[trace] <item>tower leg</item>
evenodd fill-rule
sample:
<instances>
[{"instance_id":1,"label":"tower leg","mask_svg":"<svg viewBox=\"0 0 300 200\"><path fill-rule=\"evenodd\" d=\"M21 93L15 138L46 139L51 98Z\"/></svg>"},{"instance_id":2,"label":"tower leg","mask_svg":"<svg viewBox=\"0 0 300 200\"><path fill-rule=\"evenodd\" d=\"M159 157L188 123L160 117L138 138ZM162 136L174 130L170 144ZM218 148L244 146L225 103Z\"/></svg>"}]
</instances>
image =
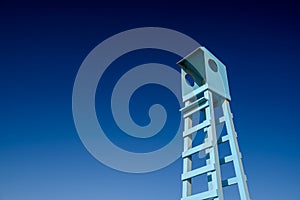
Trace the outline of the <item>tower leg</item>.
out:
<instances>
[{"instance_id":1,"label":"tower leg","mask_svg":"<svg viewBox=\"0 0 300 200\"><path fill-rule=\"evenodd\" d=\"M246 181L246 177L244 173L243 164L242 165L241 155L238 144L237 138L237 134L234 127L231 110L230 107L229 102L226 98L222 104L223 114L224 114L226 127L229 140L230 147L233 158L234 168L238 184L238 187L240 195L241 200L250 200L250 198Z\"/></svg>"},{"instance_id":2,"label":"tower leg","mask_svg":"<svg viewBox=\"0 0 300 200\"><path fill-rule=\"evenodd\" d=\"M206 115L206 119L210 121L211 125L207 128L208 134L208 139L212 141L213 147L209 149L210 164L211 163L213 163L215 167L215 171L211 172L212 184L213 189L217 191L218 197L219 200L224 200L223 195L222 182L220 165L219 160L218 146L217 142L216 125L214 112L213 99L213 95L211 91L208 90L204 92L204 96L208 101L209 105L205 110Z\"/></svg>"},{"instance_id":3,"label":"tower leg","mask_svg":"<svg viewBox=\"0 0 300 200\"><path fill-rule=\"evenodd\" d=\"M188 179L183 181L182 190L182 198L190 196L192 193L192 186L191 179ZM183 174L192 170L192 160L191 156L189 156L183 159ZM191 136L186 136L184 139L184 151L188 150L188 149L192 148L192 136L190 135ZM190 116L184 119L184 130L186 131L192 127L192 117ZM190 102L188 101L184 104L187 106Z\"/></svg>"}]
</instances>

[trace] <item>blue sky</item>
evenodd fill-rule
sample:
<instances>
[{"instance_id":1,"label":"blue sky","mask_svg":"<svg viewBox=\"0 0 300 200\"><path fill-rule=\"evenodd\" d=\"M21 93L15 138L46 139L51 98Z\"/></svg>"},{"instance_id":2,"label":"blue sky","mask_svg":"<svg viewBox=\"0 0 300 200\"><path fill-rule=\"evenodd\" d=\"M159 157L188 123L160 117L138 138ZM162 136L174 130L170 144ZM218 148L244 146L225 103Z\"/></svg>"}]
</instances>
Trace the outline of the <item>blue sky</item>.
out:
<instances>
[{"instance_id":1,"label":"blue sky","mask_svg":"<svg viewBox=\"0 0 300 200\"><path fill-rule=\"evenodd\" d=\"M194 1L161 3L157 1L121 3L111 1L106 3L42 2L2 2L0 8L0 19L1 29L0 36L1 62L0 85L1 89L0 158L0 200L51 200L70 199L74 200L91 199L144 199L161 199L168 200L179 199L181 194L181 183L180 178L182 167L180 159L162 170L145 174L130 174L117 171L107 167L90 155L80 140L73 121L72 110L72 89L77 72L83 60L92 49L108 37L131 28L153 26L169 28L185 33L213 52L227 67L232 100L231 105L246 173L248 178L249 189L252 199L300 199L299 176L300 162L298 144L300 138L298 125L299 117L299 45L299 5L288 1L267 3L257 2L246 3L229 2L195 3ZM114 143L124 148L132 149L132 145L137 145L137 152L161 147L169 140L170 136L154 142L152 147L151 141L142 144L115 135L110 138L115 139ZM135 52L141 63L149 61L149 56L175 68L176 56L149 52ZM138 123L147 123L148 119L143 117L143 104L132 104L132 111ZM168 108L173 117L169 118L168 124L177 123L176 113L179 106L174 103L174 108ZM154 89L144 88L149 94L166 89L154 85ZM142 102L145 93L139 91L134 96L137 102ZM149 97L144 99L147 105L157 101L166 104L164 98L151 101ZM134 65L128 57L113 64L117 67L123 61ZM108 122L107 128L115 129L113 122ZM96 109L104 105L100 98ZM172 130L172 125L165 129Z\"/></svg>"}]
</instances>

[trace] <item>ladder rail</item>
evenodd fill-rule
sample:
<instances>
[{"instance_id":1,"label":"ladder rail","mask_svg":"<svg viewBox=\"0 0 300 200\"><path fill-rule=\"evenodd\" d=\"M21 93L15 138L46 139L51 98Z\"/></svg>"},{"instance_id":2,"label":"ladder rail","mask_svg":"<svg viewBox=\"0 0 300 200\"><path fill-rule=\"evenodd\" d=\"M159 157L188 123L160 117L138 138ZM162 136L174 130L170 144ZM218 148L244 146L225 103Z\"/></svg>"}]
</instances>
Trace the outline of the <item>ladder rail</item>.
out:
<instances>
[{"instance_id":1,"label":"ladder rail","mask_svg":"<svg viewBox=\"0 0 300 200\"><path fill-rule=\"evenodd\" d=\"M213 146L210 150L210 155L209 153L210 158L210 162L212 162L215 166L215 171L210 174L212 178L212 184L209 189L210 190L215 190L217 191L219 200L223 200L224 199L223 194L221 172L219 158L218 148L217 141L216 124L214 110L213 99L213 95L211 91L207 89L204 93L204 97L209 100L208 101L209 105L205 110L206 120L209 120L211 123L210 127L208 127L208 139L212 141Z\"/></svg>"},{"instance_id":2,"label":"ladder rail","mask_svg":"<svg viewBox=\"0 0 300 200\"><path fill-rule=\"evenodd\" d=\"M182 200L196 199L199 200L212 194L216 194L212 197L208 199L220 200L224 200L223 188L232 185L237 184L241 200L250 200L249 194L241 158L241 154L239 149L236 132L234 127L232 114L230 109L229 100L225 99L222 104L223 116L217 119L215 118L214 101L214 93L208 89L202 92L203 97L197 97L198 99L190 99L185 102L185 107L181 110L183 114L184 122L183 139L184 137L184 150L182 154L183 162L183 172L181 178L183 183L182 188ZM192 187L192 179L202 174L206 174L208 179L208 191L200 193L193 194ZM194 169L192 167L193 160L192 159L192 155L204 150L207 155L206 160L206 165L202 167ZM222 181L222 174L221 165L225 164L230 162L233 163L235 173L235 177L232 177ZM231 152L231 154L220 159L219 154L218 145L228 141ZM193 147L193 133L198 134L198 131L204 129L205 137L203 143ZM198 112L203 111L205 115L205 119L194 126L193 122L192 113ZM227 134L218 139L216 128L217 125L222 123L226 125Z\"/></svg>"},{"instance_id":3,"label":"ladder rail","mask_svg":"<svg viewBox=\"0 0 300 200\"><path fill-rule=\"evenodd\" d=\"M187 180L183 180L182 191L182 198L187 198L187 197L192 195L192 186L191 179L185 179ZM183 158L183 173L187 173L192 170L192 163L191 156L188 156ZM184 137L184 151L187 151L192 148L192 135L188 135ZM192 117L190 116L186 116L188 117L184 118L184 131L189 130L192 126ZM188 106L190 103L190 101L186 101L184 106Z\"/></svg>"},{"instance_id":4,"label":"ladder rail","mask_svg":"<svg viewBox=\"0 0 300 200\"><path fill-rule=\"evenodd\" d=\"M222 105L224 117L225 117L225 122L230 145L231 153L233 157L233 160L236 177L237 179L240 196L242 200L250 200L250 198L248 188L246 181L246 178L241 158L241 154L239 148L237 139L237 135L235 129L232 116L230 107L229 102L226 98Z\"/></svg>"}]
</instances>

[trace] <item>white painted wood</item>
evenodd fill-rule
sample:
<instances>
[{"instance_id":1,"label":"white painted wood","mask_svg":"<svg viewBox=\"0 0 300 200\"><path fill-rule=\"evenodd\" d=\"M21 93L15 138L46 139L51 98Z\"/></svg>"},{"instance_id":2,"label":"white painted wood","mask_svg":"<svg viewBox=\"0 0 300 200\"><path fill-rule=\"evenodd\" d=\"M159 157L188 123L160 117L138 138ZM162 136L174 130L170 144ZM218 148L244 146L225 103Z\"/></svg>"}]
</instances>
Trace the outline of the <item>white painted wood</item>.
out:
<instances>
[{"instance_id":1,"label":"white painted wood","mask_svg":"<svg viewBox=\"0 0 300 200\"><path fill-rule=\"evenodd\" d=\"M225 117L225 121L227 130L227 133L229 137L229 141L230 147L232 153L234 166L237 181L240 195L241 200L250 200L247 183L246 182L246 178L244 172L242 161L237 139L236 134L235 128L234 126L231 112L229 103L228 99L227 101L226 99L222 105L223 111Z\"/></svg>"}]
</instances>

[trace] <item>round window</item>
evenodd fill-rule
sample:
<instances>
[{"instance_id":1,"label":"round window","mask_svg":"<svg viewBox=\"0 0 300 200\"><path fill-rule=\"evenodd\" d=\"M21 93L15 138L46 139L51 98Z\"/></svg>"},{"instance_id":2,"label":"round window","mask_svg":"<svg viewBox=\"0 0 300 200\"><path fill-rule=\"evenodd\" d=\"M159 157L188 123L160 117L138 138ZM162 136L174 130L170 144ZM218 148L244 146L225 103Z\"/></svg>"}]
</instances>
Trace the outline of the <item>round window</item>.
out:
<instances>
[{"instance_id":1,"label":"round window","mask_svg":"<svg viewBox=\"0 0 300 200\"><path fill-rule=\"evenodd\" d=\"M218 68L217 64L214 60L210 59L208 60L208 64L211 70L215 72L218 72Z\"/></svg>"}]
</instances>

